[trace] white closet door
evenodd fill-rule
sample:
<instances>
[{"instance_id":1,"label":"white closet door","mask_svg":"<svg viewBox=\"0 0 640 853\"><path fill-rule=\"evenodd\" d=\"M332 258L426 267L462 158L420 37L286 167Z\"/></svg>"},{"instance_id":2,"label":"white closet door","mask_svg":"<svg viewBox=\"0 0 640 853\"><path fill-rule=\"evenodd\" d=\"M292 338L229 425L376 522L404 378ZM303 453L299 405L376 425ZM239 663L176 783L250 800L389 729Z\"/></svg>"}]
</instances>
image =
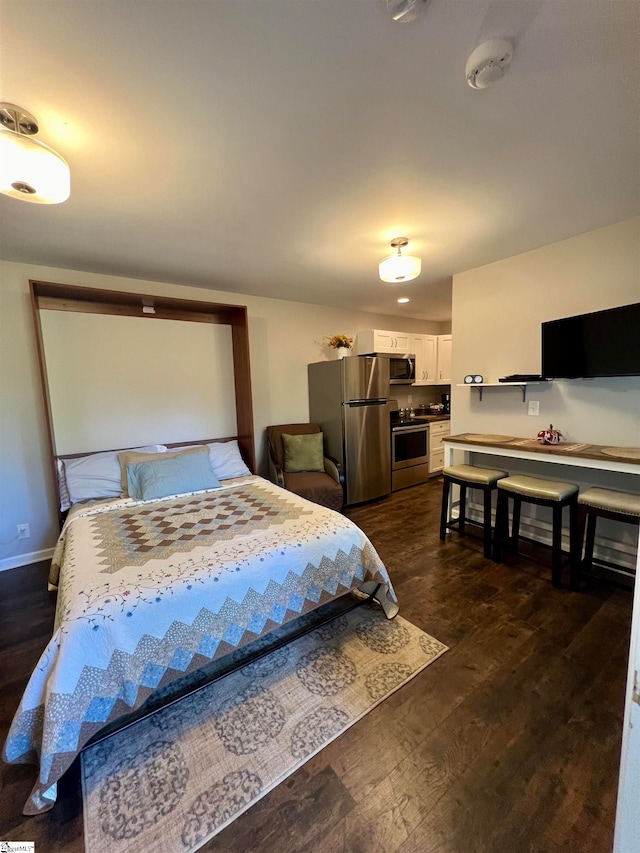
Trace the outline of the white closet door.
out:
<instances>
[{"instance_id":1,"label":"white closet door","mask_svg":"<svg viewBox=\"0 0 640 853\"><path fill-rule=\"evenodd\" d=\"M627 686L619 783L614 848L614 853L637 853L640 848L640 613L640 546L637 562Z\"/></svg>"}]
</instances>

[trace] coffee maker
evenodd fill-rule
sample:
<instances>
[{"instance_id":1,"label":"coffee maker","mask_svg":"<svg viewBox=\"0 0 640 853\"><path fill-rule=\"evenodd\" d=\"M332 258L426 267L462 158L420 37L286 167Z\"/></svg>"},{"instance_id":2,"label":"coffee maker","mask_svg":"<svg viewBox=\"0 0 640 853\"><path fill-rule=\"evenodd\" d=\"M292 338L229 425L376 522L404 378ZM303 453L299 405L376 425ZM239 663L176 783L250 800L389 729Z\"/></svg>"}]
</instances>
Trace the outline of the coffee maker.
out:
<instances>
[{"instance_id":1,"label":"coffee maker","mask_svg":"<svg viewBox=\"0 0 640 853\"><path fill-rule=\"evenodd\" d=\"M443 414L450 415L450 394L441 394L441 402L443 406Z\"/></svg>"}]
</instances>

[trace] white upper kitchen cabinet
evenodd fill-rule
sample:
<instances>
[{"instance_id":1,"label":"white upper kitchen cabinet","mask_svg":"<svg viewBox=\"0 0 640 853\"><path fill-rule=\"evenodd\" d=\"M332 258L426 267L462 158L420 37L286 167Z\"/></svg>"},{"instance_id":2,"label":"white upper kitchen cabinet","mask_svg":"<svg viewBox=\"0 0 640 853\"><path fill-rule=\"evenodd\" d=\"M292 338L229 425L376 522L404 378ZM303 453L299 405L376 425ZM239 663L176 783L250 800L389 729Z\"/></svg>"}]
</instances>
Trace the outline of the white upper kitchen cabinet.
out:
<instances>
[{"instance_id":1,"label":"white upper kitchen cabinet","mask_svg":"<svg viewBox=\"0 0 640 853\"><path fill-rule=\"evenodd\" d=\"M411 351L416 355L415 374L415 380L414 385L431 384L435 382L436 375L437 345L437 336L429 335L414 335L411 336Z\"/></svg>"},{"instance_id":2,"label":"white upper kitchen cabinet","mask_svg":"<svg viewBox=\"0 0 640 853\"><path fill-rule=\"evenodd\" d=\"M441 335L437 337L437 378L439 383L451 383L452 379L451 377L452 355L452 335Z\"/></svg>"},{"instance_id":3,"label":"white upper kitchen cabinet","mask_svg":"<svg viewBox=\"0 0 640 853\"><path fill-rule=\"evenodd\" d=\"M432 335L413 335L411 339L412 343L412 350L416 355L416 379L413 385L428 385L451 384L451 349L452 335L446 335L436 336ZM417 344L420 338L421 345Z\"/></svg>"},{"instance_id":4,"label":"white upper kitchen cabinet","mask_svg":"<svg viewBox=\"0 0 640 853\"><path fill-rule=\"evenodd\" d=\"M383 353L394 354L402 356L413 352L410 346L411 336L409 333L405 333L381 330L365 330L357 333L357 354L378 353Z\"/></svg>"},{"instance_id":5,"label":"white upper kitchen cabinet","mask_svg":"<svg viewBox=\"0 0 640 853\"><path fill-rule=\"evenodd\" d=\"M423 349L424 343L422 335L418 335L412 334L410 340L411 348L411 352L415 357L415 377L418 378L420 369L423 362Z\"/></svg>"},{"instance_id":6,"label":"white upper kitchen cabinet","mask_svg":"<svg viewBox=\"0 0 640 853\"><path fill-rule=\"evenodd\" d=\"M357 354L380 353L401 356L409 354L415 355L415 385L451 384L451 357L452 335L441 335L417 334L373 329L357 332L356 350Z\"/></svg>"}]
</instances>

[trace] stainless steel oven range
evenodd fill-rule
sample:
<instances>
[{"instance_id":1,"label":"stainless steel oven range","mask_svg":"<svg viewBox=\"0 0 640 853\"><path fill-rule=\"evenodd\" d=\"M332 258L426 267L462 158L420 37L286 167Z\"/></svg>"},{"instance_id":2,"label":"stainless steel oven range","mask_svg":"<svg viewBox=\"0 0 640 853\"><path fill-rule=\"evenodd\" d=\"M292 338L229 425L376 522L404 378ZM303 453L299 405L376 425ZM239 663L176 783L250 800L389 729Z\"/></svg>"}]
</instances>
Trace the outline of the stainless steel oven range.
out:
<instances>
[{"instance_id":1,"label":"stainless steel oven range","mask_svg":"<svg viewBox=\"0 0 640 853\"><path fill-rule=\"evenodd\" d=\"M394 491L428 481L429 475L429 422L417 418L410 421L399 421L391 426L392 491Z\"/></svg>"}]
</instances>

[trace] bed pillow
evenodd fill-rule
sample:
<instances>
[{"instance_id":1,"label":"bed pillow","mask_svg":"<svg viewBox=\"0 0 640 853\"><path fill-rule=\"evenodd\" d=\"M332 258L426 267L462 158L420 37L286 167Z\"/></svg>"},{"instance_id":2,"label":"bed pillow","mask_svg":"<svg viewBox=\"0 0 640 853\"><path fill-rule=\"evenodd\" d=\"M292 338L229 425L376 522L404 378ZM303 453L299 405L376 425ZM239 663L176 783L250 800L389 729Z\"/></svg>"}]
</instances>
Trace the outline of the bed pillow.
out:
<instances>
[{"instance_id":1,"label":"bed pillow","mask_svg":"<svg viewBox=\"0 0 640 853\"><path fill-rule=\"evenodd\" d=\"M252 474L249 469L241 457L237 440L222 442L216 442L208 445L210 465L214 473L219 479L223 479L248 475Z\"/></svg>"},{"instance_id":2,"label":"bed pillow","mask_svg":"<svg viewBox=\"0 0 640 853\"><path fill-rule=\"evenodd\" d=\"M151 458L146 454L141 453L134 450L121 452L119 455L120 473L121 493L123 497L129 496L128 490L127 469L129 465L144 461L151 461L157 459L169 459L184 454L193 454L197 453L204 454L207 450L206 446L195 446L181 450L165 450L165 452L154 454Z\"/></svg>"},{"instance_id":3,"label":"bed pillow","mask_svg":"<svg viewBox=\"0 0 640 853\"><path fill-rule=\"evenodd\" d=\"M241 456L239 449L237 440L231 440L211 443L207 445L195 445L198 447L207 447L209 454L209 461L213 472L219 480L236 477L250 475L251 473ZM186 445L173 449L177 450L184 450L194 445Z\"/></svg>"},{"instance_id":4,"label":"bed pillow","mask_svg":"<svg viewBox=\"0 0 640 853\"><path fill-rule=\"evenodd\" d=\"M94 498L119 497L122 491L121 480L121 472L118 451L107 451L70 459L60 460L68 495L68 502L75 503L79 501ZM162 445L151 445L136 448L136 452L142 455L151 453L156 454L162 454L167 449ZM62 481L60 491L61 509L65 510Z\"/></svg>"},{"instance_id":5,"label":"bed pillow","mask_svg":"<svg viewBox=\"0 0 640 853\"><path fill-rule=\"evenodd\" d=\"M219 488L221 483L212 472L207 455L203 452L199 453L187 453L163 454L163 458L155 458L150 461L140 461L127 465L128 492L133 499L148 500L179 494Z\"/></svg>"},{"instance_id":6,"label":"bed pillow","mask_svg":"<svg viewBox=\"0 0 640 853\"><path fill-rule=\"evenodd\" d=\"M324 471L323 433L319 432L311 434L290 435L283 433L282 437L284 445L284 469L286 473L313 472Z\"/></svg>"}]
</instances>

